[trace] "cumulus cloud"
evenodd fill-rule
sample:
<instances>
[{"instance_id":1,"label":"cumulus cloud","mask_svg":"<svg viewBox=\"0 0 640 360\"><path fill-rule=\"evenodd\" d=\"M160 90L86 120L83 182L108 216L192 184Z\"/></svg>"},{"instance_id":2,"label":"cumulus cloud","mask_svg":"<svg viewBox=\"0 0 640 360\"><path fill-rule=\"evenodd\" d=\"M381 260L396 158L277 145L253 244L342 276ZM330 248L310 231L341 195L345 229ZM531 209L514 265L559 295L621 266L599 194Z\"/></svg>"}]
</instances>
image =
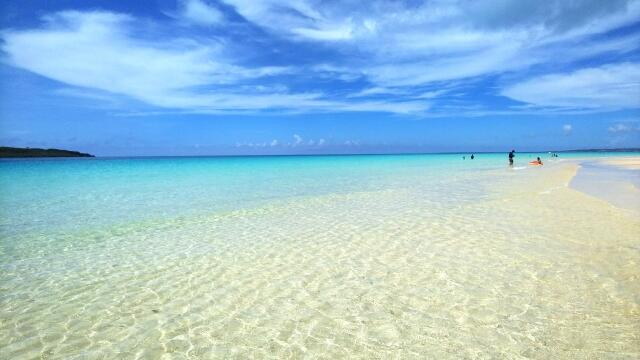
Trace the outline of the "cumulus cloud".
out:
<instances>
[{"instance_id":1,"label":"cumulus cloud","mask_svg":"<svg viewBox=\"0 0 640 360\"><path fill-rule=\"evenodd\" d=\"M571 124L564 124L562 128L564 132L568 134L569 133L571 132L573 127L572 126Z\"/></svg>"},{"instance_id":2,"label":"cumulus cloud","mask_svg":"<svg viewBox=\"0 0 640 360\"><path fill-rule=\"evenodd\" d=\"M541 106L551 106L589 108L636 108L640 106L640 64L636 63L606 64L599 67L582 69L568 73L551 74L536 77L517 83L508 86L501 91L503 95L518 101Z\"/></svg>"}]
</instances>

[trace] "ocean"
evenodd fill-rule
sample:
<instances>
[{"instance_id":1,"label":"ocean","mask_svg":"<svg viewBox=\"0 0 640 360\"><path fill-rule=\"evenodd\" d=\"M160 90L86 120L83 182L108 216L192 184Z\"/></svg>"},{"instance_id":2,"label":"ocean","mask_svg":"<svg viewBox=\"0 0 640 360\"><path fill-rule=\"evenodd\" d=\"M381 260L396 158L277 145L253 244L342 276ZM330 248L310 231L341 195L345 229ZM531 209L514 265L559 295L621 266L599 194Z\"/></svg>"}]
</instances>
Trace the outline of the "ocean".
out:
<instances>
[{"instance_id":1,"label":"ocean","mask_svg":"<svg viewBox=\"0 0 640 360\"><path fill-rule=\"evenodd\" d=\"M26 159L0 161L0 352L11 358L100 358L323 357L400 358L449 357L601 357L613 354L640 355L637 328L640 319L638 274L640 220L637 214L568 187L580 161L596 162L603 157L640 155L636 153L579 153L546 154L517 153L515 168L508 168L506 154L450 154L400 155ZM526 165L538 155L546 164L540 168Z\"/></svg>"}]
</instances>

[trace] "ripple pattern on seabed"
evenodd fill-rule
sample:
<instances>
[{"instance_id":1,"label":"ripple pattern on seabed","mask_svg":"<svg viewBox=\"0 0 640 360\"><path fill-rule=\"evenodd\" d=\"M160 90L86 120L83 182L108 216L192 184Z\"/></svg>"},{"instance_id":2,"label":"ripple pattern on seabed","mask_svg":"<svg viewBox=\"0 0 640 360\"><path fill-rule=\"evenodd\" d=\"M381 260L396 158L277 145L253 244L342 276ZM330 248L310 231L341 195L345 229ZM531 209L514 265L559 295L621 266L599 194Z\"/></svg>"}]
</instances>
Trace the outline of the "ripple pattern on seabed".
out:
<instances>
[{"instance_id":1,"label":"ripple pattern on seabed","mask_svg":"<svg viewBox=\"0 0 640 360\"><path fill-rule=\"evenodd\" d=\"M450 179L449 186L427 188L416 182L407 187L290 199L255 208L161 221L146 221L58 234L27 234L12 246L20 260L2 263L0 315L0 350L9 358L211 358L336 358L547 357L590 358L640 356L640 317L638 276L640 219L635 215L565 187L575 168L567 164L540 170L546 172L544 178L533 172L489 172L484 180ZM484 193L470 201L465 192Z\"/></svg>"}]
</instances>

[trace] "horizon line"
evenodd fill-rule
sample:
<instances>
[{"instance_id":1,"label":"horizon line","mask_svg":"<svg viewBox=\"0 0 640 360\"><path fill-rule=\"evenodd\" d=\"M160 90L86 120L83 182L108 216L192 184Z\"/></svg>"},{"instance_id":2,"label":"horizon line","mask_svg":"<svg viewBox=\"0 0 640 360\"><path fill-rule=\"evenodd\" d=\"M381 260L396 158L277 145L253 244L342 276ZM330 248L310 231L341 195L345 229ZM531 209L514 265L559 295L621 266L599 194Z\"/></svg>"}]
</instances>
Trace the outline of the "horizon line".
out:
<instances>
[{"instance_id":1,"label":"horizon line","mask_svg":"<svg viewBox=\"0 0 640 360\"><path fill-rule=\"evenodd\" d=\"M508 153L509 149L505 151L482 151L474 152L470 151L464 152L453 151L449 152L405 152L383 153L324 153L302 154L220 154L198 155L109 155L105 156L89 154L93 157L9 157L1 159L48 159L73 158L94 159L98 158L102 159L115 158L185 158L208 157L297 157L330 156L385 156L408 155L439 155L494 154ZM531 150L516 152L521 154L534 153L560 153L583 152L640 152L640 148L594 148L590 149L547 150ZM50 148L33 148L25 147L29 149L60 150L64 149ZM67 151L75 151L73 150L64 150Z\"/></svg>"}]
</instances>

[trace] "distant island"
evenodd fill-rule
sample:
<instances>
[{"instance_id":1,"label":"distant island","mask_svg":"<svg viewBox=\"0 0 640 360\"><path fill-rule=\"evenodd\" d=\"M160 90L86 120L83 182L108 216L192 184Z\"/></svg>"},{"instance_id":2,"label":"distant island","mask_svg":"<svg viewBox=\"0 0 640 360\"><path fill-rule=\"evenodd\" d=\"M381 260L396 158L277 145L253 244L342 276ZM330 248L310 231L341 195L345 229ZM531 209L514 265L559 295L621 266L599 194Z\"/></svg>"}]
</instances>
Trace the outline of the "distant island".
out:
<instances>
[{"instance_id":1,"label":"distant island","mask_svg":"<svg viewBox=\"0 0 640 360\"><path fill-rule=\"evenodd\" d=\"M4 147L0 147L0 158L15 158L38 157L93 157L95 156L90 154L74 151L55 149L26 148Z\"/></svg>"}]
</instances>

